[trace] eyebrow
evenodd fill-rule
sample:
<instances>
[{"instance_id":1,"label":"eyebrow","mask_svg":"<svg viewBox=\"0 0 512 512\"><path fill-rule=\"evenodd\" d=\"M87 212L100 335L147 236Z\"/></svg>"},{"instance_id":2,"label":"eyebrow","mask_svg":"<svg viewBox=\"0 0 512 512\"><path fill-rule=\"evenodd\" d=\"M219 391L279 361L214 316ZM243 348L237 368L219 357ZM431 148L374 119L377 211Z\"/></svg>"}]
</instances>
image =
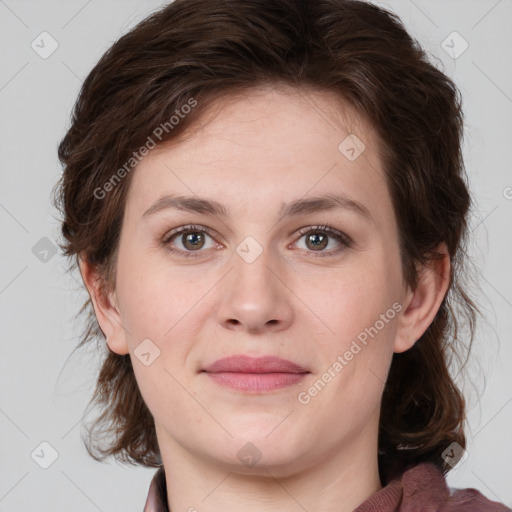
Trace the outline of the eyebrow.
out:
<instances>
[{"instance_id":1,"label":"eyebrow","mask_svg":"<svg viewBox=\"0 0 512 512\"><path fill-rule=\"evenodd\" d=\"M354 200L343 194L327 194L325 195L298 199L287 203L281 203L280 210L278 216L278 221L282 220L284 217L340 209L351 211L373 222L374 220L369 210L361 203ZM196 196L169 195L161 198L145 211L142 217L146 218L164 210L170 209L174 209L206 215L215 215L228 218L230 217L228 209L222 204L216 201Z\"/></svg>"}]
</instances>

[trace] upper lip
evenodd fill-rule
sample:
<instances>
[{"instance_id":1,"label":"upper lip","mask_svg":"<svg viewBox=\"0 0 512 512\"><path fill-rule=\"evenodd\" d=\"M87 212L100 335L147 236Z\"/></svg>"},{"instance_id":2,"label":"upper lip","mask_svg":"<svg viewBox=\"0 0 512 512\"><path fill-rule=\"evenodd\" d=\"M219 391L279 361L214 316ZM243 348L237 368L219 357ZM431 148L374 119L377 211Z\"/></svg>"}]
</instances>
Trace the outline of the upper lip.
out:
<instances>
[{"instance_id":1,"label":"upper lip","mask_svg":"<svg viewBox=\"0 0 512 512\"><path fill-rule=\"evenodd\" d=\"M216 361L204 369L203 371L211 373L227 372L244 373L308 373L308 371L293 362L272 356L253 357L242 355L236 355L223 358Z\"/></svg>"}]
</instances>

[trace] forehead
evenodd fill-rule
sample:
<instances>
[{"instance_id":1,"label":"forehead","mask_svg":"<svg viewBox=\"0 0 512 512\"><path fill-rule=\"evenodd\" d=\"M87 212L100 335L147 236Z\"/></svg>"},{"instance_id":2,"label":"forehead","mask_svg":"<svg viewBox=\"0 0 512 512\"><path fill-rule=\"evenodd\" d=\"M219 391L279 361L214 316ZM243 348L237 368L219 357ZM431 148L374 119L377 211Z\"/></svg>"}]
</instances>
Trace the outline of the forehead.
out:
<instances>
[{"instance_id":1,"label":"forehead","mask_svg":"<svg viewBox=\"0 0 512 512\"><path fill-rule=\"evenodd\" d=\"M374 131L353 109L331 93L315 91L300 91L286 87L250 91L235 97L218 99L194 126L177 139L158 146L137 167L128 200L139 211L164 194L174 192L221 198L228 202L262 203L270 207L274 203L278 208L284 200L336 191L358 196L361 201L374 202L380 198L389 200L385 193L387 189L381 162L379 140Z\"/></svg>"},{"instance_id":2,"label":"forehead","mask_svg":"<svg viewBox=\"0 0 512 512\"><path fill-rule=\"evenodd\" d=\"M221 139L227 142L228 136L235 144L235 139L243 141L245 146L241 151L246 153L261 143L263 147L273 149L275 154L280 148L289 160L289 151L311 153L317 152L327 149L331 154L333 150L339 151L340 136L343 140L347 135L355 134L375 151L366 152L365 157L372 159L374 152L380 152L380 140L372 127L353 107L334 92L310 89L297 89L284 84L276 84L256 87L242 93L229 95L216 99L190 128L178 137L158 146L151 154L155 156L177 146L183 146L188 151L211 144L218 148ZM309 144L303 145L305 140L309 140ZM263 158L264 154L260 153L258 157Z\"/></svg>"}]
</instances>

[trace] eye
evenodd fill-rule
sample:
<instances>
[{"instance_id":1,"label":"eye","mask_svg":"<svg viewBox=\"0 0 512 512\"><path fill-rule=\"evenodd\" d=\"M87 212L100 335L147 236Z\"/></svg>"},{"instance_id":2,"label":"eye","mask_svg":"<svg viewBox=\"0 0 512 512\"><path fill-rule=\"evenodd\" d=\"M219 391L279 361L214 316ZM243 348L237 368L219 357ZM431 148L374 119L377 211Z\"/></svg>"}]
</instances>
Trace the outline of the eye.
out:
<instances>
[{"instance_id":1,"label":"eye","mask_svg":"<svg viewBox=\"0 0 512 512\"><path fill-rule=\"evenodd\" d=\"M312 226L299 230L300 240L304 238L304 247L299 247L309 257L324 257L335 256L347 248L352 247L352 239L343 233L328 225ZM186 225L175 229L166 235L162 241L163 245L171 252L186 257L196 257L201 255L203 249L219 248L220 246L213 238L211 231L205 227L194 225Z\"/></svg>"},{"instance_id":2,"label":"eye","mask_svg":"<svg viewBox=\"0 0 512 512\"><path fill-rule=\"evenodd\" d=\"M305 250L307 256L318 257L326 257L336 255L345 249L351 247L353 242L348 236L328 225L310 227L301 229L299 233L301 236L300 240L305 237L303 250ZM328 246L331 250L324 251Z\"/></svg>"},{"instance_id":3,"label":"eye","mask_svg":"<svg viewBox=\"0 0 512 512\"><path fill-rule=\"evenodd\" d=\"M210 234L209 230L203 227L194 225L187 225L176 229L166 235L163 241L163 243L169 251L188 257L193 257L199 255L193 253L200 253L202 249L210 249L216 246L215 242Z\"/></svg>"}]
</instances>

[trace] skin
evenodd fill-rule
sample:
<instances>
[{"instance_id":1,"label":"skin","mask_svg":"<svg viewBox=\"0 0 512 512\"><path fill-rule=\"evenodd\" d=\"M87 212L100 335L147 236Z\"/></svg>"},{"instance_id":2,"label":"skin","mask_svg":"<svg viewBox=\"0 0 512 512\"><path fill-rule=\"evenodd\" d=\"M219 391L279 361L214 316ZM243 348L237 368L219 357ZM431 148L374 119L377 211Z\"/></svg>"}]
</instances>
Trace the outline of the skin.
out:
<instances>
[{"instance_id":1,"label":"skin","mask_svg":"<svg viewBox=\"0 0 512 512\"><path fill-rule=\"evenodd\" d=\"M350 108L326 93L282 88L256 90L234 101L219 102L212 116L188 136L151 152L137 167L128 193L117 261L115 290L102 296L96 271L83 259L80 268L110 349L119 354L130 354L141 393L154 418L166 475L169 506L172 511L206 510L210 512L243 511L351 511L381 487L377 465L377 439L382 392L393 354L408 350L430 325L448 288L449 258L444 247L445 258L424 269L418 288L411 290L402 279L397 226L379 155L377 135ZM248 393L221 386L200 370L220 358L233 354L274 355L294 362L311 372L299 383L267 393ZM366 328L372 326L397 301L402 308L307 405L299 402L298 393L308 390ZM345 208L305 213L277 220L281 203L329 193L344 194L368 208L372 220ZM192 213L169 208L142 216L157 200L169 194L196 195L223 203L232 216ZM171 253L163 241L173 229L192 223L213 230L194 257L185 258L186 247L180 234L169 243L181 254ZM350 237L353 242L348 248L329 235L327 247L319 250L297 231L327 224ZM349 161L337 148L349 133L355 133L367 147L355 161ZM148 338L161 354L147 367L133 354L140 343ZM256 260L249 264L235 249L250 235L263 250ZM249 442L255 445L245 449L262 455L255 465L244 465L236 454Z\"/></svg>"}]
</instances>

